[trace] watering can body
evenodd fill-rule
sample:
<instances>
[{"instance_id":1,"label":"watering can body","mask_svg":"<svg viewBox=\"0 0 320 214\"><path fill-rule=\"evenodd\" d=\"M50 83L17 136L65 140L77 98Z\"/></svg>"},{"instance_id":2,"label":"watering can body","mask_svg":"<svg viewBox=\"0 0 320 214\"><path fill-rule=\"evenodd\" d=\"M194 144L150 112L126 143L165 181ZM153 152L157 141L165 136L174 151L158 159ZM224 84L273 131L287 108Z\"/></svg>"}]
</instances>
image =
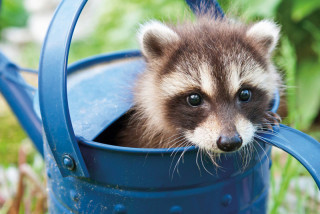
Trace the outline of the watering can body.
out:
<instances>
[{"instance_id":1,"label":"watering can body","mask_svg":"<svg viewBox=\"0 0 320 214\"><path fill-rule=\"evenodd\" d=\"M117 123L125 114L132 104L131 88L135 79L144 70L145 62L138 51L127 51L85 59L67 67L69 49L74 28L86 0L63 0L59 6L51 23L43 46L40 63L39 94L35 96L34 109L30 103L30 96L28 94L27 107L21 107L10 98L10 89L4 79L0 79L0 89L12 105L21 122L38 114L38 118L25 125L29 134L37 130L34 139L35 143L45 158L48 181L49 207L50 213L267 213L270 162L271 143L288 152L300 161L309 171L319 186L320 168L315 151L320 151L319 143L302 133L281 125L277 133L264 134L258 139L250 159L245 159L238 153L223 155L219 161L220 168L216 168L206 156L199 153L198 148L147 149L129 148L115 146L112 137L114 131L118 128ZM224 16L216 1L190 1L186 1L194 10L205 2L209 6L215 6L216 16ZM43 125L43 149L39 144L39 124ZM270 109L275 112L279 104L279 97L277 94ZM5 59L0 56L0 75L9 70L1 67ZM26 119L22 112L26 108L30 114ZM18 97L23 97L24 93L16 93Z\"/></svg>"}]
</instances>

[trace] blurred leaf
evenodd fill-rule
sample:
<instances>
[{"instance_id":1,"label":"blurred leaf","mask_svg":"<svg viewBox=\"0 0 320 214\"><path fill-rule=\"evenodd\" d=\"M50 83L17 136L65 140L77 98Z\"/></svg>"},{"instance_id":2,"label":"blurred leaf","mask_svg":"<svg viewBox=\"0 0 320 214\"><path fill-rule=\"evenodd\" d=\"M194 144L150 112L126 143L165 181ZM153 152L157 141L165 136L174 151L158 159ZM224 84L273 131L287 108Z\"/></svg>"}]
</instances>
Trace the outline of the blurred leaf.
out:
<instances>
[{"instance_id":1,"label":"blurred leaf","mask_svg":"<svg viewBox=\"0 0 320 214\"><path fill-rule=\"evenodd\" d=\"M164 0L122 0L121 4L113 3L110 1L105 1L106 8L105 12L99 19L98 27L90 37L73 43L71 48L69 61L71 62L81 58L90 56L96 54L108 52L117 50L126 49L138 48L138 45L136 35L140 23L144 23L151 19L155 19L163 21L170 21L175 22L178 17L183 17L188 8L183 0L176 1Z\"/></svg>"},{"instance_id":2,"label":"blurred leaf","mask_svg":"<svg viewBox=\"0 0 320 214\"><path fill-rule=\"evenodd\" d=\"M318 57L318 64L320 61L320 30L310 21L308 20L304 22L304 28L311 34L313 38L311 42L312 44L312 46L311 46L314 52L317 53Z\"/></svg>"},{"instance_id":3,"label":"blurred leaf","mask_svg":"<svg viewBox=\"0 0 320 214\"><path fill-rule=\"evenodd\" d=\"M320 142L320 131L312 131L307 133L310 135L318 141ZM319 130L319 127L318 128Z\"/></svg>"},{"instance_id":4,"label":"blurred leaf","mask_svg":"<svg viewBox=\"0 0 320 214\"><path fill-rule=\"evenodd\" d=\"M25 26L27 22L28 15L23 5L23 0L3 0L1 7L0 14L0 30L6 27L13 26L18 27Z\"/></svg>"},{"instance_id":5,"label":"blurred leaf","mask_svg":"<svg viewBox=\"0 0 320 214\"><path fill-rule=\"evenodd\" d=\"M320 107L320 64L313 61L305 61L300 63L298 67L299 72L297 78L297 98L298 108L300 119L300 128L305 130L309 128L317 115L319 111Z\"/></svg>"},{"instance_id":6,"label":"blurred leaf","mask_svg":"<svg viewBox=\"0 0 320 214\"><path fill-rule=\"evenodd\" d=\"M308 0L304 1L300 0L294 0L293 2L292 19L295 21L299 21L301 20L312 13L316 10L320 8L320 1L318 0Z\"/></svg>"},{"instance_id":7,"label":"blurred leaf","mask_svg":"<svg viewBox=\"0 0 320 214\"><path fill-rule=\"evenodd\" d=\"M296 61L297 59L294 46L292 45L287 37L283 36L281 40L281 45L279 49L280 57L279 55L276 59L277 64L285 71L285 84L287 88L286 93L288 112L288 119L287 123L291 124L296 123L296 119L297 115L296 109L297 105L296 100L296 92L295 88L296 84Z\"/></svg>"},{"instance_id":8,"label":"blurred leaf","mask_svg":"<svg viewBox=\"0 0 320 214\"><path fill-rule=\"evenodd\" d=\"M17 163L18 157L18 151L21 144L21 141L27 137L18 122L14 117L12 113L8 112L3 113L5 114L0 115L0 119L1 123L0 124L0 162L2 165L7 166L13 163Z\"/></svg>"},{"instance_id":9,"label":"blurred leaf","mask_svg":"<svg viewBox=\"0 0 320 214\"><path fill-rule=\"evenodd\" d=\"M281 1L282 0L267 0L269 1L262 0L258 0L254 1L250 0L244 0L247 7L245 7L244 15L248 18L252 19L258 17L268 18L272 18L275 17L277 11L277 7L278 7ZM239 3L241 4L242 2L240 1Z\"/></svg>"}]
</instances>

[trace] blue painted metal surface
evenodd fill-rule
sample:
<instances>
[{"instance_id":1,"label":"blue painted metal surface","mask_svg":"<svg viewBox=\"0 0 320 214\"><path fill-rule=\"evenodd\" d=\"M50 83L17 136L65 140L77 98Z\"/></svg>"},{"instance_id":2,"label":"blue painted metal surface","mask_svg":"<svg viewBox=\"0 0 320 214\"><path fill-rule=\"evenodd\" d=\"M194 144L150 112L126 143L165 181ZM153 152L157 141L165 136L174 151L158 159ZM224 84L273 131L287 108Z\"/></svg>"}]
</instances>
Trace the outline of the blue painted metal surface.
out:
<instances>
[{"instance_id":1,"label":"blue painted metal surface","mask_svg":"<svg viewBox=\"0 0 320 214\"><path fill-rule=\"evenodd\" d=\"M33 108L33 96L27 84L20 74L18 66L11 62L0 52L0 91L4 97L7 101L22 126L34 143L38 151L43 155L43 144L41 132L41 123L35 112Z\"/></svg>"},{"instance_id":2,"label":"blue painted metal surface","mask_svg":"<svg viewBox=\"0 0 320 214\"><path fill-rule=\"evenodd\" d=\"M125 148L87 141L81 139L79 145L90 174L90 180L74 177L62 177L50 151L46 157L46 164L49 175L48 181L50 213L114 213L120 206L129 213L150 213L159 214L170 213L180 207L185 214L204 213L266 213L269 179L269 159L263 149L270 153L270 146L261 143L261 147L256 145L257 152L253 156L247 168L242 169L241 159L240 155L230 155L221 157L221 168L217 170L205 156L201 157L197 155L198 150L192 148L185 152L184 161L180 161L179 165L174 168L183 150L178 150L176 155L170 155L175 153L174 149L143 149Z\"/></svg>"},{"instance_id":3,"label":"blue painted metal surface","mask_svg":"<svg viewBox=\"0 0 320 214\"><path fill-rule=\"evenodd\" d=\"M261 135L261 138L270 144L279 148L285 151L297 159L309 172L312 176L316 182L319 189L320 189L320 163L319 159L320 143L311 137L297 130L287 126L281 124L279 130L274 133L266 133Z\"/></svg>"},{"instance_id":4,"label":"blue painted metal surface","mask_svg":"<svg viewBox=\"0 0 320 214\"><path fill-rule=\"evenodd\" d=\"M186 0L186 2L194 13L205 13L209 11L214 13L213 15L217 18L223 18L224 16L223 10L221 8L219 4L216 0Z\"/></svg>"},{"instance_id":5,"label":"blue painted metal surface","mask_svg":"<svg viewBox=\"0 0 320 214\"><path fill-rule=\"evenodd\" d=\"M50 24L42 50L39 68L39 93L42 121L45 134L58 166L62 175L67 176L73 175L75 176L88 177L89 175L76 141L70 118L66 90L66 82L68 55L71 40L74 28L78 18L87 0L65 0L60 3ZM69 155L75 163L75 168L72 170L67 169L63 163L62 155Z\"/></svg>"},{"instance_id":6,"label":"blue painted metal surface","mask_svg":"<svg viewBox=\"0 0 320 214\"><path fill-rule=\"evenodd\" d=\"M73 64L68 67L68 101L72 125L76 136L83 137L89 140L93 140L112 123L126 112L132 106L132 94L130 93L132 88L132 83L137 75L144 70L144 62L139 51L135 50L131 51L109 54L105 54L80 61ZM40 110L37 94L35 100L35 108L40 118Z\"/></svg>"},{"instance_id":7,"label":"blue painted metal surface","mask_svg":"<svg viewBox=\"0 0 320 214\"><path fill-rule=\"evenodd\" d=\"M274 145L288 152L300 161L309 171L319 186L320 168L316 155L320 150L319 143L306 135L289 127L281 126L276 133L260 135L255 145L256 151L250 159L247 167L242 166L243 161L238 153L223 155L219 161L220 168L215 168L207 157L198 153L197 148L151 149L130 148L113 146L112 138L107 138L102 142L95 142L97 136L120 118L132 105L130 88L138 74L143 71L144 63L138 51L122 52L85 59L70 66L67 73L68 54L74 27L86 0L63 0L59 6L51 23L43 48L40 63L39 92L41 117L37 117L31 103L32 95L24 88L20 88L23 82L17 71L17 66L10 64L4 56L0 55L0 88L24 127L40 150L40 118L44 128L44 142L50 209L50 213L221 213L266 213L269 182L269 168L271 164L268 157L271 148L268 144ZM194 11L203 1L207 7L215 6L216 17L223 17L223 13L216 1L186 0ZM271 109L274 113L279 105L279 94L276 94ZM9 80L12 76L15 80L13 85ZM185 158L179 159L183 153Z\"/></svg>"}]
</instances>

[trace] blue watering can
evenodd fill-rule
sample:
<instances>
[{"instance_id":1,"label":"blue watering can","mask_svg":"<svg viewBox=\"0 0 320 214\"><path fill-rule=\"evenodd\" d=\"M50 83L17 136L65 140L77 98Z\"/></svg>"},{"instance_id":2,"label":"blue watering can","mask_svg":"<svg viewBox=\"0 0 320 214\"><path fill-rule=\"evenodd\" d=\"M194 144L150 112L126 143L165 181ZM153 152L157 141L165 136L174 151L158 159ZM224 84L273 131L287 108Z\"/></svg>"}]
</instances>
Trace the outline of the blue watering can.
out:
<instances>
[{"instance_id":1,"label":"blue watering can","mask_svg":"<svg viewBox=\"0 0 320 214\"><path fill-rule=\"evenodd\" d=\"M148 149L120 147L113 145L113 134L119 127L119 122L132 105L132 95L129 89L138 74L144 70L144 61L139 51L126 51L88 58L67 66L69 49L73 32L78 18L87 0L62 0L53 18L44 43L40 61L39 90L35 92L29 87L19 73L22 69L8 60L5 56L0 53L0 90L15 113L21 124L45 159L48 180L49 208L50 213L136 213L140 214L149 213L157 214L172 213L266 213L268 195L271 145L278 147L290 154L303 164L320 187L320 162L317 157L320 152L320 144L304 133L283 125L274 133L260 134L256 150L245 169L239 163L240 157L238 153L222 155L218 169L204 156L198 157L197 148ZM223 16L223 12L216 1L186 0L193 11L201 4L216 8L216 16ZM276 94L270 110L276 113L279 103L279 95ZM179 161L182 154L184 155L183 161Z\"/></svg>"}]
</instances>

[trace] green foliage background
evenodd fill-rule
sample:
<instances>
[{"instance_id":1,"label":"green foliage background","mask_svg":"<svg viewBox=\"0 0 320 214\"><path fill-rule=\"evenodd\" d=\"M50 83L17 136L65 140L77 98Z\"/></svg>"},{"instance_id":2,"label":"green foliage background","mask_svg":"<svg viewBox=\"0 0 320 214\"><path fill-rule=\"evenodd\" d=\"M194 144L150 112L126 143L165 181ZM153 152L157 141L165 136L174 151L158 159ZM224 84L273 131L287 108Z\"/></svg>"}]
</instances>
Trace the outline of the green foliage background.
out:
<instances>
[{"instance_id":1,"label":"green foliage background","mask_svg":"<svg viewBox=\"0 0 320 214\"><path fill-rule=\"evenodd\" d=\"M274 55L274 60L284 78L284 82L287 86L285 93L287 115L283 122L304 131L320 141L320 7L320 0L231 0L220 0L221 7L230 14L247 22L257 21L266 18L276 21L281 27L281 38L277 50ZM139 24L151 19L155 19L174 22L187 14L186 6L183 0L172 1L168 0L105 0L100 7L104 7L104 12L99 18L99 22L95 30L85 38L72 43L69 61L73 62L82 58L97 54L125 49L138 48L135 35ZM299 188L289 189L289 185L294 179L309 175L297 161L282 154L274 154L271 178L271 187L270 213L317 213L319 209L319 203ZM10 120L8 114L0 115L0 163L12 163L16 162L17 147L24 135L16 122L12 122L12 114ZM4 5L0 14L0 30L9 26L22 26L26 24L28 16L22 5L22 0L4 0ZM40 51L40 46L31 42L21 47L23 54L23 64L32 67L37 67ZM293 208L286 198L292 190L298 201ZM319 194L315 188L314 198ZM280 182L274 179L280 175ZM10 155L6 151L13 151Z\"/></svg>"},{"instance_id":2,"label":"green foliage background","mask_svg":"<svg viewBox=\"0 0 320 214\"><path fill-rule=\"evenodd\" d=\"M1 11L0 16L0 30L1 30L6 27L13 26L17 27L21 27L25 25L28 17L28 15L22 4L23 0L4 0L1 2L1 0L0 1L0 3L2 3Z\"/></svg>"}]
</instances>

